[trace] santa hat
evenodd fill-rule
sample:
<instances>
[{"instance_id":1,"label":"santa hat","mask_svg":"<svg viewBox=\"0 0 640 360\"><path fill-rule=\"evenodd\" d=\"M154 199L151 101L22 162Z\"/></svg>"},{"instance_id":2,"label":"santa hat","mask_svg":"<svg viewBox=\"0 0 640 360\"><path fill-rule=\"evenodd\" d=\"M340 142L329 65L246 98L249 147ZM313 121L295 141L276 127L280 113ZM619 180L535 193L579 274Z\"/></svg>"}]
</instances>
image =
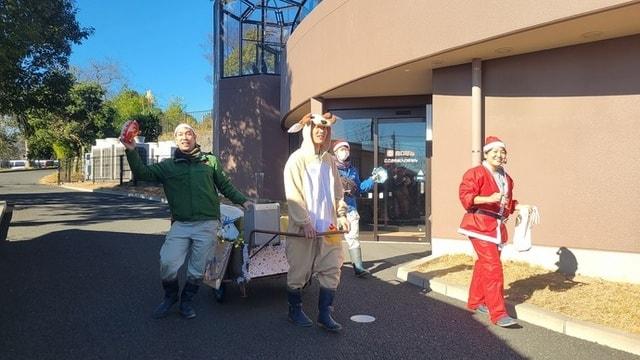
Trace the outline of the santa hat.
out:
<instances>
[{"instance_id":1,"label":"santa hat","mask_svg":"<svg viewBox=\"0 0 640 360\"><path fill-rule=\"evenodd\" d=\"M495 148L497 148L501 147L505 149L506 152L506 146L498 137L494 136L488 136L485 141L485 144L483 148L483 152L485 153Z\"/></svg>"},{"instance_id":2,"label":"santa hat","mask_svg":"<svg viewBox=\"0 0 640 360\"><path fill-rule=\"evenodd\" d=\"M176 136L178 132L179 129L183 129L191 130L195 136L196 133L193 127L188 124L184 123L180 123L182 124L177 125L174 131L174 136Z\"/></svg>"},{"instance_id":3,"label":"santa hat","mask_svg":"<svg viewBox=\"0 0 640 360\"><path fill-rule=\"evenodd\" d=\"M341 147L345 147L348 149L350 149L350 145L349 144L346 140L340 139L333 141L333 146L332 148L334 152L338 150L337 149Z\"/></svg>"}]
</instances>

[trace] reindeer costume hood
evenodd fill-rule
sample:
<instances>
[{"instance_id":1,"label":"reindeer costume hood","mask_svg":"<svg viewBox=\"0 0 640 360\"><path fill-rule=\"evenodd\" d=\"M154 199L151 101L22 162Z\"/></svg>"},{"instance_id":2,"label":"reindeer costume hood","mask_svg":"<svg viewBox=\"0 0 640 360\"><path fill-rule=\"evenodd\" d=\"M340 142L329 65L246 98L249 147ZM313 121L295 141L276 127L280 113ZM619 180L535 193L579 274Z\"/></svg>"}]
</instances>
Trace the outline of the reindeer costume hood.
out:
<instances>
[{"instance_id":1,"label":"reindeer costume hood","mask_svg":"<svg viewBox=\"0 0 640 360\"><path fill-rule=\"evenodd\" d=\"M300 121L292 126L288 131L290 133L296 133L302 130L303 140L300 149L306 154L316 154L316 149L312 137L312 130L314 125L324 127L326 128L327 132L324 142L320 147L319 155L329 151L331 144L331 127L336 121L336 117L330 113L325 113L324 115L308 113Z\"/></svg>"},{"instance_id":2,"label":"reindeer costume hood","mask_svg":"<svg viewBox=\"0 0 640 360\"><path fill-rule=\"evenodd\" d=\"M326 187L330 193L333 205L333 216L332 223L337 225L337 217L346 215L346 205L343 200L343 191L339 176L333 157L329 152L331 144L331 127L336 121L336 117L330 113L322 114L308 114L290 128L288 132L295 133L302 130L303 140L300 148L291 154L285 166L284 173L284 182L289 214L289 232L300 232L304 225L310 223L316 224L314 210L318 186ZM327 128L327 135L317 151L312 138L312 130L314 126L322 126ZM329 171L328 177L320 179L316 176L317 169L327 167ZM327 231L327 229L318 229L318 231Z\"/></svg>"}]
</instances>

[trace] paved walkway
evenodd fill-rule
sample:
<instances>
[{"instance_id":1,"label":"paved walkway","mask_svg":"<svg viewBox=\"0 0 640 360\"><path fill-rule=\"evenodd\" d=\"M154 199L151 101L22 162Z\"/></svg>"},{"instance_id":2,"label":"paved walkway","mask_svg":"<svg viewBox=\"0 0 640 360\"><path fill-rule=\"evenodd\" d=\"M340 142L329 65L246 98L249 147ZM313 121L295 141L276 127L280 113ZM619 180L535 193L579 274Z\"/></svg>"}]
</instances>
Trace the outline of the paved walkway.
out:
<instances>
[{"instance_id":1,"label":"paved walkway","mask_svg":"<svg viewBox=\"0 0 640 360\"><path fill-rule=\"evenodd\" d=\"M533 324L570 336L604 345L631 353L640 356L640 336L634 334L571 318L567 316L549 311L534 305L525 303L519 304L506 303L510 313L518 319ZM468 296L468 287L448 283L440 279L433 279L423 273L412 270L417 266L433 258L430 256L402 264L398 269L397 275L399 279L406 281L423 289L435 292L466 304Z\"/></svg>"},{"instance_id":2,"label":"paved walkway","mask_svg":"<svg viewBox=\"0 0 640 360\"><path fill-rule=\"evenodd\" d=\"M485 319L465 311L459 302L433 292L428 293L395 278L398 265L424 256L429 252L426 244L364 243L363 248L366 265L372 268L373 277L366 280L356 279L347 265L344 269L334 316L346 327L340 335L328 334L317 327L299 329L286 322L286 298L283 277L251 280L248 299L240 298L238 287L231 287L226 304L217 304L208 290L199 292L195 303L199 317L187 321L174 314L163 320L151 320L150 313L162 296L158 278L158 251L169 225L166 204L110 195L77 192L58 188L33 185L35 180L0 174L0 199L14 203L15 207L8 240L0 244L0 346L0 359L292 359L423 359L638 359L633 355L557 333L525 322L521 329L509 330L491 327ZM317 286L313 285L304 295L305 310L313 319L317 314ZM349 317L357 314L373 315L377 320L368 324L352 322Z\"/></svg>"}]
</instances>

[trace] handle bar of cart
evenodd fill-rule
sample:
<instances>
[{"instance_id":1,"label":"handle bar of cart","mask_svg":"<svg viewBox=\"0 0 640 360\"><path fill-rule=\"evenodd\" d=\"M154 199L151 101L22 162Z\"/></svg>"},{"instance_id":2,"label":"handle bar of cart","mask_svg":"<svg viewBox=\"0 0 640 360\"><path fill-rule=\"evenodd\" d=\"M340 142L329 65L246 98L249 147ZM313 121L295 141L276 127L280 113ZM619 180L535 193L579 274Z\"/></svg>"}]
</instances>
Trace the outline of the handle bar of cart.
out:
<instances>
[{"instance_id":1,"label":"handle bar of cart","mask_svg":"<svg viewBox=\"0 0 640 360\"><path fill-rule=\"evenodd\" d=\"M263 249L267 246L278 236L304 237L306 236L304 234L287 232L283 232L268 230L255 229L250 232L249 239L250 248L254 241L256 233L273 235L270 239L254 252L250 254L249 259L253 258L257 254ZM331 231L329 232L320 232L316 234L316 238L317 237L336 235L342 235L348 231Z\"/></svg>"}]
</instances>

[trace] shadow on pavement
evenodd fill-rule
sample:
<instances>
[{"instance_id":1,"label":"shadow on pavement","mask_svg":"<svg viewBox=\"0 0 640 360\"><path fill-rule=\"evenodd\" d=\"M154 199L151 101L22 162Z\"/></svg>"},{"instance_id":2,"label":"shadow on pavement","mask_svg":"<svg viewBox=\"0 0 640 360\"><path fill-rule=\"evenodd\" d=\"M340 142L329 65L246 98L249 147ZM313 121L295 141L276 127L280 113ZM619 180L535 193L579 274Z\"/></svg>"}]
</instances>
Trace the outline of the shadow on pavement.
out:
<instances>
[{"instance_id":1,"label":"shadow on pavement","mask_svg":"<svg viewBox=\"0 0 640 360\"><path fill-rule=\"evenodd\" d=\"M118 220L128 220L162 218L170 218L168 206L149 201L129 198L122 196L105 195L96 193L82 192L53 192L49 193L32 193L4 194L0 195L0 199L14 204L14 211L36 207L47 214L34 221L23 221L15 220L11 223L11 227L27 227L51 224L70 225L84 225L108 222Z\"/></svg>"},{"instance_id":2,"label":"shadow on pavement","mask_svg":"<svg viewBox=\"0 0 640 360\"><path fill-rule=\"evenodd\" d=\"M297 328L286 321L285 277L252 280L248 285L248 298L241 298L237 286L231 286L224 304L216 303L210 291L199 291L195 304L199 317L185 321L176 313L163 320L151 320L150 313L162 297L159 278L158 253L163 240L162 236L99 231L65 230L50 233L27 241L7 242L0 245L0 325L0 347L4 359L279 359L319 358L334 359L396 359L429 358L520 359L524 358L486 329L486 325L473 319L469 312L426 296L420 289L406 284L394 284L375 278L355 279L349 266L343 269L343 281L337 295L335 316L346 328L341 334L329 334L317 328ZM303 295L305 311L314 319L317 315L317 286L315 282ZM373 315L377 321L367 324L351 322L348 317L356 314Z\"/></svg>"}]
</instances>

